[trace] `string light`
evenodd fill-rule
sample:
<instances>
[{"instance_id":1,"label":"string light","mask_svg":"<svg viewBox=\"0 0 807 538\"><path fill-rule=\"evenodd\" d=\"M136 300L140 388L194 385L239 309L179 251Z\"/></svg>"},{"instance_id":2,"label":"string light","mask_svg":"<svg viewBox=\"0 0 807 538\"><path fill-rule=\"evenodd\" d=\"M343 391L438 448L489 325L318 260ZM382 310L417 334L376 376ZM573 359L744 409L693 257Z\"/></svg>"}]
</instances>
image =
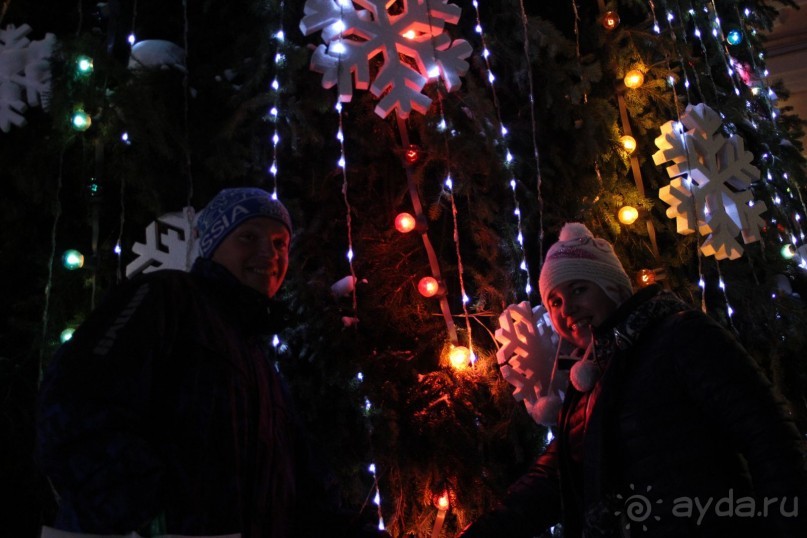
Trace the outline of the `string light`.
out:
<instances>
[{"instance_id":1,"label":"string light","mask_svg":"<svg viewBox=\"0 0 807 538\"><path fill-rule=\"evenodd\" d=\"M397 215L395 219L395 227L399 232L403 233L407 233L415 229L417 222L414 216L408 213L404 212Z\"/></svg>"},{"instance_id":2,"label":"string light","mask_svg":"<svg viewBox=\"0 0 807 538\"><path fill-rule=\"evenodd\" d=\"M437 294L440 288L438 281L434 277L428 276L420 279L418 283L418 290L421 295L428 298L433 297Z\"/></svg>"},{"instance_id":3,"label":"string light","mask_svg":"<svg viewBox=\"0 0 807 538\"><path fill-rule=\"evenodd\" d=\"M656 275L654 271L650 269L643 269L638 272L637 277L637 282L640 287L646 287L651 285L656 282Z\"/></svg>"},{"instance_id":4,"label":"string light","mask_svg":"<svg viewBox=\"0 0 807 538\"><path fill-rule=\"evenodd\" d=\"M644 82L644 74L639 69L633 69L627 72L623 80L626 87L630 89L636 89L642 86Z\"/></svg>"},{"instance_id":5,"label":"string light","mask_svg":"<svg viewBox=\"0 0 807 538\"><path fill-rule=\"evenodd\" d=\"M90 128L92 121L91 117L82 109L78 107L73 113L71 117L71 124L74 130L81 132L83 132Z\"/></svg>"},{"instance_id":6,"label":"string light","mask_svg":"<svg viewBox=\"0 0 807 538\"><path fill-rule=\"evenodd\" d=\"M487 45L486 38L483 32L478 2L474 0L473 4L476 16L476 31L481 35L481 44L492 98L501 137L498 145L504 149L506 163L511 167L514 163L514 158L509 149L507 138L508 130L504 124L497 92L494 83L496 79L491 67L491 52ZM530 98L533 138L533 146L536 163L537 185L539 202L538 206L541 207L541 184L540 163L537 145L537 133L534 109L534 96L532 74L531 70L528 70L528 80L530 87L529 100ZM520 1L522 25L525 31L523 37L525 55L529 48L529 44L526 31L527 17L522 0ZM519 209L515 178L511 178L510 183L515 208ZM525 288L527 296L532 292L531 279L528 271ZM539 244L543 239L543 214L539 213L540 239ZM518 238L523 238L521 217L517 221ZM523 247L523 242L519 240L521 258L526 262L526 254Z\"/></svg>"},{"instance_id":7,"label":"string light","mask_svg":"<svg viewBox=\"0 0 807 538\"><path fill-rule=\"evenodd\" d=\"M601 17L601 24L605 29L610 31L616 29L620 22L620 18L616 11L608 11Z\"/></svg>"},{"instance_id":8,"label":"string light","mask_svg":"<svg viewBox=\"0 0 807 538\"><path fill-rule=\"evenodd\" d=\"M639 212L635 207L629 206L623 206L618 213L618 218L621 223L627 225L633 224L637 220L639 216Z\"/></svg>"},{"instance_id":9,"label":"string light","mask_svg":"<svg viewBox=\"0 0 807 538\"><path fill-rule=\"evenodd\" d=\"M64 252L62 256L62 265L68 270L74 270L82 268L84 266L85 256L77 250L73 249L69 249Z\"/></svg>"},{"instance_id":10,"label":"string light","mask_svg":"<svg viewBox=\"0 0 807 538\"><path fill-rule=\"evenodd\" d=\"M466 346L451 346L449 353L449 362L452 368L459 371L466 369L473 361L471 351Z\"/></svg>"},{"instance_id":11,"label":"string light","mask_svg":"<svg viewBox=\"0 0 807 538\"><path fill-rule=\"evenodd\" d=\"M623 135L619 140L623 148L628 154L632 154L636 150L637 146L637 142L636 142L635 138L629 135Z\"/></svg>"},{"instance_id":12,"label":"string light","mask_svg":"<svg viewBox=\"0 0 807 538\"><path fill-rule=\"evenodd\" d=\"M64 343L68 341L72 338L75 331L75 328L67 328L60 332L60 343Z\"/></svg>"},{"instance_id":13,"label":"string light","mask_svg":"<svg viewBox=\"0 0 807 538\"><path fill-rule=\"evenodd\" d=\"M94 67L92 58L84 55L81 55L76 58L76 63L77 73L82 76L88 75L92 73Z\"/></svg>"}]
</instances>

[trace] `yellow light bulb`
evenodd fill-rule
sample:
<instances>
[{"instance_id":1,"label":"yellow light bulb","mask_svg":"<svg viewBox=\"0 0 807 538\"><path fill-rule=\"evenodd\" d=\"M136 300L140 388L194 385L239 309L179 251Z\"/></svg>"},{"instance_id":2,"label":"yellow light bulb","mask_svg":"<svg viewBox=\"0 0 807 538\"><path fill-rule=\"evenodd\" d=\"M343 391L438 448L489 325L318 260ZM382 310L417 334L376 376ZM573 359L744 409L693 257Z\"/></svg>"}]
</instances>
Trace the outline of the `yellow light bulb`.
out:
<instances>
[{"instance_id":1,"label":"yellow light bulb","mask_svg":"<svg viewBox=\"0 0 807 538\"><path fill-rule=\"evenodd\" d=\"M637 142L632 136L628 135L623 135L619 140L625 150L628 154L632 154L635 150L637 146Z\"/></svg>"},{"instance_id":2,"label":"yellow light bulb","mask_svg":"<svg viewBox=\"0 0 807 538\"><path fill-rule=\"evenodd\" d=\"M624 206L619 210L618 214L618 218L620 222L626 225L629 225L635 222L638 218L639 214L637 209L631 206Z\"/></svg>"},{"instance_id":3,"label":"yellow light bulb","mask_svg":"<svg viewBox=\"0 0 807 538\"><path fill-rule=\"evenodd\" d=\"M642 86L644 81L644 75L641 71L637 69L633 69L626 74L624 78L624 83L626 87L632 89L636 89Z\"/></svg>"}]
</instances>

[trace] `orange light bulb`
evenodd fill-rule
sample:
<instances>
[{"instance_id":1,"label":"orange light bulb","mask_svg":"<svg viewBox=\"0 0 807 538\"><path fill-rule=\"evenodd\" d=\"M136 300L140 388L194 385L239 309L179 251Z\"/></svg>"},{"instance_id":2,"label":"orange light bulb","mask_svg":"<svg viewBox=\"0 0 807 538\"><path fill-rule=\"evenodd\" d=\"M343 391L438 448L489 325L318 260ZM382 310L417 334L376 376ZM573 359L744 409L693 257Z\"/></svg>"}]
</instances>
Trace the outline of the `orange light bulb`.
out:
<instances>
[{"instance_id":1,"label":"orange light bulb","mask_svg":"<svg viewBox=\"0 0 807 538\"><path fill-rule=\"evenodd\" d=\"M602 26L607 30L613 30L619 25L620 21L618 14L614 11L607 11L603 16L601 20Z\"/></svg>"},{"instance_id":2,"label":"orange light bulb","mask_svg":"<svg viewBox=\"0 0 807 538\"><path fill-rule=\"evenodd\" d=\"M449 495L448 491L444 491L438 496L437 496L434 502L436 506L439 510L448 510L450 503Z\"/></svg>"},{"instance_id":3,"label":"orange light bulb","mask_svg":"<svg viewBox=\"0 0 807 538\"><path fill-rule=\"evenodd\" d=\"M637 276L637 280L638 284L642 287L650 286L656 282L656 277L655 272L649 269L642 269Z\"/></svg>"},{"instance_id":4,"label":"orange light bulb","mask_svg":"<svg viewBox=\"0 0 807 538\"><path fill-rule=\"evenodd\" d=\"M644 75L641 71L637 69L633 69L626 74L624 78L624 83L626 87L632 89L636 89L642 86L644 81Z\"/></svg>"},{"instance_id":5,"label":"orange light bulb","mask_svg":"<svg viewBox=\"0 0 807 538\"><path fill-rule=\"evenodd\" d=\"M453 346L449 353L449 361L452 367L457 370L462 370L469 366L471 355L470 350L464 346Z\"/></svg>"}]
</instances>

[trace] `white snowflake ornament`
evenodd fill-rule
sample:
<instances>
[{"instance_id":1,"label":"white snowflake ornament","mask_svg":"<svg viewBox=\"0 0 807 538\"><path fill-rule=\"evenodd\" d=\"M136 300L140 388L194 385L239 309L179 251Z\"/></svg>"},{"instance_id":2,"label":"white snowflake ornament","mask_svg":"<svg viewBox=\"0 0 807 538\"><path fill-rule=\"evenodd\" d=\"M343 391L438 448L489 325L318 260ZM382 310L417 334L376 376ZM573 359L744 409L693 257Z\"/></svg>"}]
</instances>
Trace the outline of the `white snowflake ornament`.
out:
<instances>
[{"instance_id":1,"label":"white snowflake ornament","mask_svg":"<svg viewBox=\"0 0 807 538\"><path fill-rule=\"evenodd\" d=\"M555 360L558 338L551 326L546 310L540 305L532 309L529 302L524 301L507 307L499 317L499 327L494 336L501 346L497 353L497 359L503 378L514 387L513 397L518 401L524 401L526 408L534 420L540 424L551 425L555 423L562 398L558 386L566 381L566 375L556 371Z\"/></svg>"},{"instance_id":2,"label":"white snowflake ornament","mask_svg":"<svg viewBox=\"0 0 807 538\"><path fill-rule=\"evenodd\" d=\"M704 104L693 105L688 105L681 119L682 126L672 120L661 126L661 136L654 141L659 150L653 156L656 166L672 161L667 167L668 174L672 179L670 184L659 189L659 198L670 206L666 213L668 217L676 219L678 233L686 235L697 231L707 239L700 248L704 255L714 255L716 259L737 259L744 251L736 237L741 233L745 245L760 240L760 230L766 223L760 216L767 208L764 202L753 201L750 184L760 178L760 171L751 164L754 155L744 150L744 140L736 134L727 139L718 131L722 123L720 115Z\"/></svg>"},{"instance_id":3,"label":"white snowflake ornament","mask_svg":"<svg viewBox=\"0 0 807 538\"><path fill-rule=\"evenodd\" d=\"M175 269L188 271L199 254L198 242L193 240L193 228L197 220L193 208L187 207L181 212L169 213L161 216L146 227L146 243L135 243L132 247L132 251L139 256L126 266L126 276L131 277L141 273L147 273L161 269Z\"/></svg>"},{"instance_id":4,"label":"white snowflake ornament","mask_svg":"<svg viewBox=\"0 0 807 538\"><path fill-rule=\"evenodd\" d=\"M356 89L363 90L369 89L373 95L381 98L374 112L384 118L394 110L403 119L413 110L424 114L432 101L421 92L428 80L441 77L448 91L453 91L461 85L460 77L470 68L466 60L472 52L472 46L463 39L452 40L444 31L444 23L457 24L462 9L443 0L403 0L401 12L393 15L387 11L388 0L307 0L299 29L307 36L319 30L326 45L319 45L312 56L311 69L323 75L322 84L326 89L337 85L340 101L351 101L354 81ZM370 60L381 52L383 63L371 85Z\"/></svg>"},{"instance_id":5,"label":"white snowflake ornament","mask_svg":"<svg viewBox=\"0 0 807 538\"><path fill-rule=\"evenodd\" d=\"M6 133L10 131L12 125L23 127L27 122L23 115L29 106L40 106L47 109L51 76L49 60L53 52L56 42L55 35L48 33L42 40L31 41L26 37L32 30L30 26L24 24L18 28L10 24L4 29L0 29L0 130Z\"/></svg>"}]
</instances>

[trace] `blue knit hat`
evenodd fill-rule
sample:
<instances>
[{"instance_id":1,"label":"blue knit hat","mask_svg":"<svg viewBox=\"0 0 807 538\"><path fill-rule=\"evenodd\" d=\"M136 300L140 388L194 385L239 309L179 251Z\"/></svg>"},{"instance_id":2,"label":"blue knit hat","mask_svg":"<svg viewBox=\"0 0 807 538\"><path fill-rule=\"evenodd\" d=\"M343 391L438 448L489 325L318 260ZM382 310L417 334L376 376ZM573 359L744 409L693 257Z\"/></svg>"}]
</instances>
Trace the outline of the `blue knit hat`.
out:
<instances>
[{"instance_id":1,"label":"blue knit hat","mask_svg":"<svg viewBox=\"0 0 807 538\"><path fill-rule=\"evenodd\" d=\"M279 201L273 198L271 194L259 188L244 187L224 189L217 194L200 214L197 221L200 252L203 258L210 258L221 242L238 226L248 219L259 217L268 217L281 223L292 233L291 219L285 206Z\"/></svg>"}]
</instances>

